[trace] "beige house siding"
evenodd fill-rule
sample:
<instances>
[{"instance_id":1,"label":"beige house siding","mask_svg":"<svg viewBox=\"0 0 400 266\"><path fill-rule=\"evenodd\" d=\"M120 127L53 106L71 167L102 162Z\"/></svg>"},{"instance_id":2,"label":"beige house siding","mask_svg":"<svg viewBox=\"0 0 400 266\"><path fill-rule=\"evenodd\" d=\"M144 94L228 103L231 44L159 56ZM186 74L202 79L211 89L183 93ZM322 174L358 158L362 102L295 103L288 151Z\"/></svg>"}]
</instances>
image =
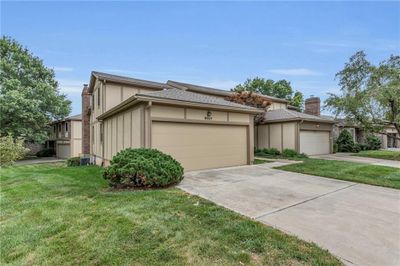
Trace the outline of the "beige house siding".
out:
<instances>
[{"instance_id":1,"label":"beige house siding","mask_svg":"<svg viewBox=\"0 0 400 266\"><path fill-rule=\"evenodd\" d=\"M269 107L269 110L286 109L287 108L287 104L283 103L273 102L272 103Z\"/></svg>"},{"instance_id":2,"label":"beige house siding","mask_svg":"<svg viewBox=\"0 0 400 266\"><path fill-rule=\"evenodd\" d=\"M53 123L50 131L48 140L55 141L55 146L56 156L60 158L79 157L82 151L81 143L82 129L82 122L79 120L68 120L66 121L62 121ZM68 130L65 129L67 124Z\"/></svg>"},{"instance_id":3,"label":"beige house siding","mask_svg":"<svg viewBox=\"0 0 400 266\"><path fill-rule=\"evenodd\" d=\"M296 133L297 135L296 128L296 124L298 123L285 123L281 125L283 130L282 132L283 136L282 137L283 149L292 149L296 150Z\"/></svg>"},{"instance_id":4,"label":"beige house siding","mask_svg":"<svg viewBox=\"0 0 400 266\"><path fill-rule=\"evenodd\" d=\"M275 148L281 151L284 149L289 149L298 150L298 122L287 122L285 123L281 123L265 124L256 126L255 130L257 131L256 135L257 137L256 148L260 149L267 148Z\"/></svg>"},{"instance_id":5,"label":"beige house siding","mask_svg":"<svg viewBox=\"0 0 400 266\"><path fill-rule=\"evenodd\" d=\"M111 160L114 155L121 150L127 148L137 148L142 147L141 142L141 135L142 121L141 116L142 110L141 106L137 106L134 108L126 111L122 113L119 113L114 116L108 118L103 121L104 125L104 160ZM100 157L102 155L96 155Z\"/></svg>"},{"instance_id":6,"label":"beige house siding","mask_svg":"<svg viewBox=\"0 0 400 266\"><path fill-rule=\"evenodd\" d=\"M104 119L104 156L94 147L96 158L104 158L104 165L107 165L114 155L119 151L128 147L138 148L143 147L157 148L171 154L185 164L186 170L227 166L249 164L253 159L253 137L253 119L252 115L233 112L226 112L209 109L190 108L158 104L144 104L138 105ZM97 164L101 164L100 160L96 160ZM200 156L203 149L204 157ZM202 167L197 168L196 163ZM191 159L194 155L197 159ZM210 158L216 156L221 158ZM95 130L95 134L100 134Z\"/></svg>"},{"instance_id":7,"label":"beige house siding","mask_svg":"<svg viewBox=\"0 0 400 266\"><path fill-rule=\"evenodd\" d=\"M278 123L276 124L270 124L269 129L269 139L270 147L268 148L275 148L281 151L282 149L282 124Z\"/></svg>"}]
</instances>

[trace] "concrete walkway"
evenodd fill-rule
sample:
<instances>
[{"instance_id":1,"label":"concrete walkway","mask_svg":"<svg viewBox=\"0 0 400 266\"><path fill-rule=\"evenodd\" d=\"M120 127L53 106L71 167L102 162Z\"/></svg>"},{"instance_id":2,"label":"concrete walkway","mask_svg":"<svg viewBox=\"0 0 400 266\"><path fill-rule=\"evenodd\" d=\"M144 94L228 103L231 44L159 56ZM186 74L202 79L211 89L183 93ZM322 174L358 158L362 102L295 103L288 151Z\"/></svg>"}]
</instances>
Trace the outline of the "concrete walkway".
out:
<instances>
[{"instance_id":1,"label":"concrete walkway","mask_svg":"<svg viewBox=\"0 0 400 266\"><path fill-rule=\"evenodd\" d=\"M400 168L400 162L398 161L390 160L378 159L374 158L364 157L353 156L347 153L335 153L337 154L333 154L321 155L311 156L311 158L319 159L332 160L349 161L352 162L365 163L373 165L389 166L392 167Z\"/></svg>"},{"instance_id":2,"label":"concrete walkway","mask_svg":"<svg viewBox=\"0 0 400 266\"><path fill-rule=\"evenodd\" d=\"M64 159L60 159L53 157L42 157L40 158L26 159L24 160L16 161L14 165L26 165L33 164L48 163L65 162L65 160Z\"/></svg>"},{"instance_id":3,"label":"concrete walkway","mask_svg":"<svg viewBox=\"0 0 400 266\"><path fill-rule=\"evenodd\" d=\"M323 248L328 250L347 264L366 265L400 265L400 190L378 187L278 170L272 167L288 164L281 162L276 162L257 165L185 173L185 178L179 187L189 193L201 196L225 207L291 234L295 235L305 240L314 242Z\"/></svg>"}]
</instances>

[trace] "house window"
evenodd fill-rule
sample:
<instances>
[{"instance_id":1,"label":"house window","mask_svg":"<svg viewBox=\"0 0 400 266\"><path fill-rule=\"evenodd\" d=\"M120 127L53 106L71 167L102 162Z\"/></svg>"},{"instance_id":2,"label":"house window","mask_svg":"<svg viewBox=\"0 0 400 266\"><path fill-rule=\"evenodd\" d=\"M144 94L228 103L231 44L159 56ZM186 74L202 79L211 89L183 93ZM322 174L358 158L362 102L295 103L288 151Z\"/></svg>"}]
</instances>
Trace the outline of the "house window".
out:
<instances>
[{"instance_id":1,"label":"house window","mask_svg":"<svg viewBox=\"0 0 400 266\"><path fill-rule=\"evenodd\" d=\"M97 90L97 105L100 106L100 95L101 97L100 93L101 91L100 90L100 86Z\"/></svg>"},{"instance_id":2,"label":"house window","mask_svg":"<svg viewBox=\"0 0 400 266\"><path fill-rule=\"evenodd\" d=\"M68 132L68 123L65 123L65 131Z\"/></svg>"},{"instance_id":3,"label":"house window","mask_svg":"<svg viewBox=\"0 0 400 266\"><path fill-rule=\"evenodd\" d=\"M58 131L61 132L61 124L59 124L58 127Z\"/></svg>"},{"instance_id":4,"label":"house window","mask_svg":"<svg viewBox=\"0 0 400 266\"><path fill-rule=\"evenodd\" d=\"M93 109L94 103L94 94L91 94L90 100L90 104L89 102L90 105L90 108Z\"/></svg>"}]
</instances>

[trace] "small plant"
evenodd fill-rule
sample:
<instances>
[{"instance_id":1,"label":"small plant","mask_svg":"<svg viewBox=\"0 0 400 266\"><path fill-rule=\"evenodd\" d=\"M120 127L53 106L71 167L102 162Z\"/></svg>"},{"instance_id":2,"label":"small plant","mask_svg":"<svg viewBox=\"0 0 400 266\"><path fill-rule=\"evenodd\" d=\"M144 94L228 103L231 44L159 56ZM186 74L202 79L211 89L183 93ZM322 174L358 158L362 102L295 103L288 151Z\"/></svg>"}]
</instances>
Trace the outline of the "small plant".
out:
<instances>
[{"instance_id":1,"label":"small plant","mask_svg":"<svg viewBox=\"0 0 400 266\"><path fill-rule=\"evenodd\" d=\"M301 154L296 151L297 150L289 149L284 149L282 153L283 157L288 158L307 158L308 156L306 154L302 153Z\"/></svg>"},{"instance_id":2,"label":"small plant","mask_svg":"<svg viewBox=\"0 0 400 266\"><path fill-rule=\"evenodd\" d=\"M274 148L264 148L262 151L263 153L268 155L272 155L277 156L275 155L280 155L281 153L278 149Z\"/></svg>"},{"instance_id":3,"label":"small plant","mask_svg":"<svg viewBox=\"0 0 400 266\"><path fill-rule=\"evenodd\" d=\"M368 150L379 150L381 147L381 139L378 137L374 135L368 135L366 139Z\"/></svg>"},{"instance_id":4,"label":"small plant","mask_svg":"<svg viewBox=\"0 0 400 266\"><path fill-rule=\"evenodd\" d=\"M12 136L3 136L5 137L0 137L0 166L4 166L13 164L16 160L22 159L29 150L24 147L24 140L22 139L16 139L14 140Z\"/></svg>"},{"instance_id":5,"label":"small plant","mask_svg":"<svg viewBox=\"0 0 400 266\"><path fill-rule=\"evenodd\" d=\"M338 151L338 145L339 144L335 143L333 145L333 153L337 153Z\"/></svg>"},{"instance_id":6,"label":"small plant","mask_svg":"<svg viewBox=\"0 0 400 266\"><path fill-rule=\"evenodd\" d=\"M80 157L72 157L68 159L67 162L67 166L71 167L76 166L80 166Z\"/></svg>"},{"instance_id":7,"label":"small plant","mask_svg":"<svg viewBox=\"0 0 400 266\"><path fill-rule=\"evenodd\" d=\"M163 187L179 183L183 178L183 168L180 163L170 156L155 149L147 149L143 148L137 149L128 148L117 153L112 159L109 166L103 171L103 177L109 181L110 186L117 188L144 187Z\"/></svg>"},{"instance_id":8,"label":"small plant","mask_svg":"<svg viewBox=\"0 0 400 266\"><path fill-rule=\"evenodd\" d=\"M345 129L341 131L337 140L336 139L336 143L338 147L338 151L341 152L357 152L359 151L359 147L355 147L355 144L353 138L351 134L348 130Z\"/></svg>"},{"instance_id":9,"label":"small plant","mask_svg":"<svg viewBox=\"0 0 400 266\"><path fill-rule=\"evenodd\" d=\"M53 149L45 149L38 151L36 154L37 157L51 157L55 155L55 150Z\"/></svg>"},{"instance_id":10,"label":"small plant","mask_svg":"<svg viewBox=\"0 0 400 266\"><path fill-rule=\"evenodd\" d=\"M282 153L283 156L286 157L298 157L299 155L300 154L296 151L292 149L284 149Z\"/></svg>"}]
</instances>

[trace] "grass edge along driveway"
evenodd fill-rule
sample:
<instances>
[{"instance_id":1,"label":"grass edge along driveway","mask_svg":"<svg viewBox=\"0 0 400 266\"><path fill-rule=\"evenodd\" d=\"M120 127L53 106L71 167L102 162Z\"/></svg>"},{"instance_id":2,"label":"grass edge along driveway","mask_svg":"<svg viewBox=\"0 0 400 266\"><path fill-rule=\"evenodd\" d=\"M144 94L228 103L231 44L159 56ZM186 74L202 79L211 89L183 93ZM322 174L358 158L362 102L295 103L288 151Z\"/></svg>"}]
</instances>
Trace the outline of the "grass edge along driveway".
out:
<instances>
[{"instance_id":1,"label":"grass edge along driveway","mask_svg":"<svg viewBox=\"0 0 400 266\"><path fill-rule=\"evenodd\" d=\"M382 150L374 150L372 151L361 151L358 153L352 154L352 156L364 157L380 159L398 161L400 161L400 151Z\"/></svg>"},{"instance_id":2,"label":"grass edge along driveway","mask_svg":"<svg viewBox=\"0 0 400 266\"><path fill-rule=\"evenodd\" d=\"M279 167L276 167L276 169L318 176L331 178L348 181L391 188L400 189L400 169L386 166L371 165L360 163L333 160L313 159L305 159L302 163L292 164Z\"/></svg>"},{"instance_id":3,"label":"grass edge along driveway","mask_svg":"<svg viewBox=\"0 0 400 266\"><path fill-rule=\"evenodd\" d=\"M341 265L340 261L328 252L311 243L306 242L228 210L196 196L192 196L176 188L141 191L110 191L105 180L101 178L101 168L92 166L86 167L67 167L60 165L41 164L0 169L1 195L1 260L1 264L20 264L78 265L82 264L175 265L303 265Z\"/></svg>"}]
</instances>

